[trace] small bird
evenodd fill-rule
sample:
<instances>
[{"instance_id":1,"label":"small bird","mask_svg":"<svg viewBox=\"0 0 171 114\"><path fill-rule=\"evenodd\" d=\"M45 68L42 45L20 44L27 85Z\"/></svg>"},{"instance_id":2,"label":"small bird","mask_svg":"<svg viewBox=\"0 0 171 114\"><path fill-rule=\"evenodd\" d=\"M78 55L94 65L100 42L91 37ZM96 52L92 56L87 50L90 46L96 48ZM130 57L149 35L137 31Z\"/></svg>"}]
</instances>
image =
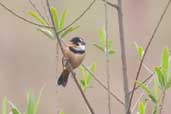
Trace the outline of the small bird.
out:
<instances>
[{"instance_id":1,"label":"small bird","mask_svg":"<svg viewBox=\"0 0 171 114\"><path fill-rule=\"evenodd\" d=\"M75 37L71 39L70 42L69 41L66 45L66 47L64 47L64 56L62 60L63 66L63 71L57 81L58 86L59 85L62 85L64 87L66 86L68 79L69 75L71 71L70 67L67 66L69 60L69 64L73 67L71 68L74 69L78 67L82 62L85 56L85 48L86 44L82 38L78 37Z\"/></svg>"}]
</instances>

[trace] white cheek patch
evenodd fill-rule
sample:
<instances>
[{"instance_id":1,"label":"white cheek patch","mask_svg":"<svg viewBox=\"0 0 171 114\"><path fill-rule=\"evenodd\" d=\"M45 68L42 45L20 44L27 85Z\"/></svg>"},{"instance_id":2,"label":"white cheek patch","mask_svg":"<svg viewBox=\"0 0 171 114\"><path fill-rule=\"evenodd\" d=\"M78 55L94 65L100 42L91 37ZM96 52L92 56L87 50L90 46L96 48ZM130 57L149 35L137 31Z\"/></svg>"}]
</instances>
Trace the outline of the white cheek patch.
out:
<instances>
[{"instance_id":1,"label":"white cheek patch","mask_svg":"<svg viewBox=\"0 0 171 114\"><path fill-rule=\"evenodd\" d=\"M81 45L79 46L81 50L85 50L85 45Z\"/></svg>"}]
</instances>

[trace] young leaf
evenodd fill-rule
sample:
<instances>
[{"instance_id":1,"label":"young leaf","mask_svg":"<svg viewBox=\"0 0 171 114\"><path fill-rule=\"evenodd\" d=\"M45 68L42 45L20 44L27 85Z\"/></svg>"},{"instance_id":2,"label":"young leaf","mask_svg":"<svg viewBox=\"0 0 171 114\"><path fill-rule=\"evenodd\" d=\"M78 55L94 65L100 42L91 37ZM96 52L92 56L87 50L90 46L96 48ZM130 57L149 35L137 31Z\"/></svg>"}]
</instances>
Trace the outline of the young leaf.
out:
<instances>
[{"instance_id":1,"label":"young leaf","mask_svg":"<svg viewBox=\"0 0 171 114\"><path fill-rule=\"evenodd\" d=\"M55 36L54 32L48 29L42 28L38 28L40 29L36 29L41 32L45 35L52 40L55 40L56 39Z\"/></svg>"},{"instance_id":2,"label":"young leaf","mask_svg":"<svg viewBox=\"0 0 171 114\"><path fill-rule=\"evenodd\" d=\"M75 27L71 27L66 30L61 34L61 38L65 37L66 35L72 32L80 27L81 26L77 26Z\"/></svg>"},{"instance_id":3,"label":"young leaf","mask_svg":"<svg viewBox=\"0 0 171 114\"><path fill-rule=\"evenodd\" d=\"M58 31L59 27L58 14L56 8L52 7L50 9L52 15L53 21L55 25L56 31Z\"/></svg>"},{"instance_id":4,"label":"young leaf","mask_svg":"<svg viewBox=\"0 0 171 114\"><path fill-rule=\"evenodd\" d=\"M83 90L87 89L86 88L86 85L84 80L80 80L80 84Z\"/></svg>"},{"instance_id":5,"label":"young leaf","mask_svg":"<svg viewBox=\"0 0 171 114\"><path fill-rule=\"evenodd\" d=\"M89 68L91 72L94 72L96 68L96 64L94 63L92 64L91 65Z\"/></svg>"},{"instance_id":6,"label":"young leaf","mask_svg":"<svg viewBox=\"0 0 171 114\"><path fill-rule=\"evenodd\" d=\"M35 109L35 99L32 91L30 89L27 94L27 105L26 114L34 114L35 110L34 107Z\"/></svg>"},{"instance_id":7,"label":"young leaf","mask_svg":"<svg viewBox=\"0 0 171 114\"><path fill-rule=\"evenodd\" d=\"M11 112L15 114L16 113L17 114L21 114L21 113L17 107L10 101L8 101L8 104L12 107Z\"/></svg>"},{"instance_id":8,"label":"young leaf","mask_svg":"<svg viewBox=\"0 0 171 114\"><path fill-rule=\"evenodd\" d=\"M7 114L7 97L4 97L2 103L2 114Z\"/></svg>"},{"instance_id":9,"label":"young leaf","mask_svg":"<svg viewBox=\"0 0 171 114\"><path fill-rule=\"evenodd\" d=\"M99 44L94 44L95 47L104 52L105 50L103 46Z\"/></svg>"},{"instance_id":10,"label":"young leaf","mask_svg":"<svg viewBox=\"0 0 171 114\"><path fill-rule=\"evenodd\" d=\"M30 10L28 13L28 14L37 20L40 24L45 25L46 25L46 23L37 13L37 12Z\"/></svg>"},{"instance_id":11,"label":"young leaf","mask_svg":"<svg viewBox=\"0 0 171 114\"><path fill-rule=\"evenodd\" d=\"M20 114L17 109L13 108L11 110L12 114Z\"/></svg>"},{"instance_id":12,"label":"young leaf","mask_svg":"<svg viewBox=\"0 0 171 114\"><path fill-rule=\"evenodd\" d=\"M104 30L102 28L99 32L99 36L100 44L105 47L106 47L106 35Z\"/></svg>"},{"instance_id":13,"label":"young leaf","mask_svg":"<svg viewBox=\"0 0 171 114\"><path fill-rule=\"evenodd\" d=\"M144 51L143 47L138 46L136 42L134 43L137 51L137 53L140 59L143 55L144 53Z\"/></svg>"},{"instance_id":14,"label":"young leaf","mask_svg":"<svg viewBox=\"0 0 171 114\"><path fill-rule=\"evenodd\" d=\"M169 69L168 70L169 66L169 52L168 48L164 48L163 50L162 57L162 64L161 68L163 75L164 73L165 80L167 80L168 71Z\"/></svg>"},{"instance_id":15,"label":"young leaf","mask_svg":"<svg viewBox=\"0 0 171 114\"><path fill-rule=\"evenodd\" d=\"M64 10L62 13L60 20L59 30L62 30L64 26L65 17L67 12L67 10Z\"/></svg>"},{"instance_id":16,"label":"young leaf","mask_svg":"<svg viewBox=\"0 0 171 114\"><path fill-rule=\"evenodd\" d=\"M146 93L152 101L156 104L157 102L157 100L148 87L143 83L139 81L136 81L136 82Z\"/></svg>"},{"instance_id":17,"label":"young leaf","mask_svg":"<svg viewBox=\"0 0 171 114\"><path fill-rule=\"evenodd\" d=\"M154 69L157 76L160 84L163 89L165 86L165 81L163 73L162 73L160 68L159 67L155 67L155 69Z\"/></svg>"},{"instance_id":18,"label":"young leaf","mask_svg":"<svg viewBox=\"0 0 171 114\"><path fill-rule=\"evenodd\" d=\"M60 111L59 114L64 114L64 112L62 111Z\"/></svg>"},{"instance_id":19,"label":"young leaf","mask_svg":"<svg viewBox=\"0 0 171 114\"><path fill-rule=\"evenodd\" d=\"M138 108L139 114L145 114L145 106L143 102L141 100L138 105Z\"/></svg>"}]
</instances>

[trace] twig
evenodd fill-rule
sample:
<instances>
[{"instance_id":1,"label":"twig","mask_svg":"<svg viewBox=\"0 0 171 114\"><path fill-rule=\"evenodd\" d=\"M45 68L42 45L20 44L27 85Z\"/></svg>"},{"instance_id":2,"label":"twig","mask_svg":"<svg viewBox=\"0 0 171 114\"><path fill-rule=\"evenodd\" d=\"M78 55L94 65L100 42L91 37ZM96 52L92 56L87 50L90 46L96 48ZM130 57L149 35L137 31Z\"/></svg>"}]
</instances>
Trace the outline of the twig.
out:
<instances>
[{"instance_id":1,"label":"twig","mask_svg":"<svg viewBox=\"0 0 171 114\"><path fill-rule=\"evenodd\" d=\"M0 2L0 6L1 6L13 15L22 20L25 22L29 23L30 24L35 25L39 27L50 28L48 29L53 29L53 27L42 25L35 23L27 19L26 19L23 17L19 15L10 9L6 6Z\"/></svg>"},{"instance_id":2,"label":"twig","mask_svg":"<svg viewBox=\"0 0 171 114\"><path fill-rule=\"evenodd\" d=\"M133 114L135 110L137 106L137 105L143 96L144 96L145 93L142 89L142 92L138 98L133 106L132 110L131 111ZM152 77L150 81L149 79L149 81L146 85L148 86L153 80L153 79Z\"/></svg>"},{"instance_id":3,"label":"twig","mask_svg":"<svg viewBox=\"0 0 171 114\"><path fill-rule=\"evenodd\" d=\"M50 29L54 29L54 27L46 26L38 24L26 19L23 17L19 15L10 9L0 2L0 5L9 12L20 19L24 21L33 25L35 25L39 27L49 28ZM86 14L89 9L90 11L90 9L94 4L96 1L97 0L93 0L85 10L76 18L68 25L62 29L63 30L58 31L58 34L64 31L74 24L78 21Z\"/></svg>"},{"instance_id":4,"label":"twig","mask_svg":"<svg viewBox=\"0 0 171 114\"><path fill-rule=\"evenodd\" d=\"M91 113L91 114L95 114L92 107L91 106L84 93L77 80L75 76L75 72L74 74L71 64L69 63L70 68L69 66L70 70L71 68L71 73L74 79L74 81L76 84L85 102ZM61 42L56 28L55 29L54 32L55 30L55 36L56 34L57 40L58 42L63 55L65 58L64 49ZM52 23L53 27L55 27L55 23L54 23L50 9L49 1L47 0L46 1L47 5L50 16ZM70 62L69 60L68 62Z\"/></svg>"},{"instance_id":5,"label":"twig","mask_svg":"<svg viewBox=\"0 0 171 114\"><path fill-rule=\"evenodd\" d=\"M154 36L155 36L162 21L167 11L167 9L168 9L171 2L171 0L169 0L162 14L161 15L161 16L154 30L150 39L147 44L146 49L145 47L144 53L139 66L138 69L135 80L133 87L133 91L131 95L129 105L129 110L131 107L132 101L134 94L135 91L134 90L136 86L136 80L138 80L141 70L143 63L144 60L150 46L154 38Z\"/></svg>"},{"instance_id":6,"label":"twig","mask_svg":"<svg viewBox=\"0 0 171 114\"><path fill-rule=\"evenodd\" d=\"M145 80L144 78L144 82L143 80L142 83L146 83L147 81L153 77L154 73L153 71L153 73L149 75ZM140 86L139 85L134 88L136 89L132 89L129 93L131 95L133 91L136 91Z\"/></svg>"},{"instance_id":7,"label":"twig","mask_svg":"<svg viewBox=\"0 0 171 114\"><path fill-rule=\"evenodd\" d=\"M109 64L109 59L108 46L109 48L108 44L109 40L108 29L108 13L107 4L106 3L104 4L105 10L105 25L106 39L106 49L105 53L106 57L106 70L107 80L107 84L108 92L107 90L108 100L108 110L109 114L111 114L111 103L110 88L110 79Z\"/></svg>"},{"instance_id":8,"label":"twig","mask_svg":"<svg viewBox=\"0 0 171 114\"><path fill-rule=\"evenodd\" d=\"M49 25L47 21L44 17L36 6L32 1L33 0L28 0L30 4L33 8L39 15L46 23L48 25Z\"/></svg>"},{"instance_id":9,"label":"twig","mask_svg":"<svg viewBox=\"0 0 171 114\"><path fill-rule=\"evenodd\" d=\"M129 87L128 81L127 68L126 53L125 43L124 30L123 19L122 4L122 0L118 0L118 11L117 9L118 13L119 29L120 39L121 55L122 65L123 81L124 90L125 100L125 114L130 114L130 109L128 108L129 106L129 99L130 101L129 93L129 89L128 85Z\"/></svg>"},{"instance_id":10,"label":"twig","mask_svg":"<svg viewBox=\"0 0 171 114\"><path fill-rule=\"evenodd\" d=\"M45 0L41 0L41 4L43 8L45 16L46 20L47 18L47 23L51 24L50 23L50 21L48 16L48 12L46 11L48 11L46 5L45 6L43 1Z\"/></svg>"},{"instance_id":11,"label":"twig","mask_svg":"<svg viewBox=\"0 0 171 114\"><path fill-rule=\"evenodd\" d=\"M83 68L94 78L96 82L102 86L107 92L108 90L108 89L96 76L83 64L82 63ZM116 95L112 92L110 90L111 97L112 95L114 99L115 97L115 100L119 102L120 104L124 105L124 102Z\"/></svg>"},{"instance_id":12,"label":"twig","mask_svg":"<svg viewBox=\"0 0 171 114\"><path fill-rule=\"evenodd\" d=\"M68 25L62 29L62 30L57 33L59 33L66 30L68 28L74 24L82 18L87 12L94 4L96 1L97 0L93 0L85 10L76 18Z\"/></svg>"},{"instance_id":13,"label":"twig","mask_svg":"<svg viewBox=\"0 0 171 114\"><path fill-rule=\"evenodd\" d=\"M164 92L162 92L161 100L159 106L160 104L159 109L159 113L157 114L162 114L163 106L164 106L164 102L166 94L166 93L165 89Z\"/></svg>"},{"instance_id":14,"label":"twig","mask_svg":"<svg viewBox=\"0 0 171 114\"><path fill-rule=\"evenodd\" d=\"M101 0L104 2L108 5L117 9L118 9L118 5L112 3L106 0Z\"/></svg>"}]
</instances>

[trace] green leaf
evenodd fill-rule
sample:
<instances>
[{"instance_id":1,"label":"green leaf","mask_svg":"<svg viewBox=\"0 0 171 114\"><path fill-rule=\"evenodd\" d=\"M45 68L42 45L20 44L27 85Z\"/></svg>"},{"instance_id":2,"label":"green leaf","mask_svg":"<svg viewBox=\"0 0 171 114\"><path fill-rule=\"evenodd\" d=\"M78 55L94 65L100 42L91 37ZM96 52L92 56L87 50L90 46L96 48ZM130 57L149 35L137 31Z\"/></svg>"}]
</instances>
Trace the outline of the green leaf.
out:
<instances>
[{"instance_id":1,"label":"green leaf","mask_svg":"<svg viewBox=\"0 0 171 114\"><path fill-rule=\"evenodd\" d=\"M41 18L37 12L30 10L28 13L28 14L37 20L40 24L45 25L46 25L46 22Z\"/></svg>"},{"instance_id":2,"label":"green leaf","mask_svg":"<svg viewBox=\"0 0 171 114\"><path fill-rule=\"evenodd\" d=\"M145 114L145 106L143 102L141 100L138 105L138 108L139 114Z\"/></svg>"},{"instance_id":3,"label":"green leaf","mask_svg":"<svg viewBox=\"0 0 171 114\"><path fill-rule=\"evenodd\" d=\"M21 113L14 104L10 101L8 101L8 104L12 107L11 111L14 113L18 114L22 114Z\"/></svg>"},{"instance_id":4,"label":"green leaf","mask_svg":"<svg viewBox=\"0 0 171 114\"><path fill-rule=\"evenodd\" d=\"M136 81L136 82L146 93L152 101L156 104L157 102L157 100L148 87L143 83L139 81Z\"/></svg>"},{"instance_id":5,"label":"green leaf","mask_svg":"<svg viewBox=\"0 0 171 114\"><path fill-rule=\"evenodd\" d=\"M169 89L171 86L171 77L170 77L167 82L166 85L166 89Z\"/></svg>"},{"instance_id":6,"label":"green leaf","mask_svg":"<svg viewBox=\"0 0 171 114\"><path fill-rule=\"evenodd\" d=\"M35 110L35 99L32 91L30 89L27 93L27 105L26 114L34 114Z\"/></svg>"},{"instance_id":7,"label":"green leaf","mask_svg":"<svg viewBox=\"0 0 171 114\"><path fill-rule=\"evenodd\" d=\"M71 27L66 30L61 34L61 38L65 37L67 35L80 27L81 26L77 26L75 27Z\"/></svg>"},{"instance_id":8,"label":"green leaf","mask_svg":"<svg viewBox=\"0 0 171 114\"><path fill-rule=\"evenodd\" d=\"M90 71L93 72L94 72L96 68L96 64L95 63L91 64L91 66L89 68Z\"/></svg>"},{"instance_id":9,"label":"green leaf","mask_svg":"<svg viewBox=\"0 0 171 114\"><path fill-rule=\"evenodd\" d=\"M13 108L11 110L12 114L20 114L17 109Z\"/></svg>"},{"instance_id":10,"label":"green leaf","mask_svg":"<svg viewBox=\"0 0 171 114\"><path fill-rule=\"evenodd\" d=\"M59 26L58 15L57 11L55 7L51 7L50 9L53 20L53 21L55 25L56 32L58 32Z\"/></svg>"},{"instance_id":11,"label":"green leaf","mask_svg":"<svg viewBox=\"0 0 171 114\"><path fill-rule=\"evenodd\" d=\"M160 68L159 67L155 67L155 69L154 69L157 76L160 84L163 89L165 86L165 81L163 73L162 73Z\"/></svg>"},{"instance_id":12,"label":"green leaf","mask_svg":"<svg viewBox=\"0 0 171 114\"><path fill-rule=\"evenodd\" d=\"M45 35L52 40L53 40L57 39L55 37L55 33L51 30L43 28L38 28L37 30L41 32Z\"/></svg>"},{"instance_id":13,"label":"green leaf","mask_svg":"<svg viewBox=\"0 0 171 114\"><path fill-rule=\"evenodd\" d=\"M67 10L64 10L61 16L60 21L59 30L62 30L64 26L65 17L67 12Z\"/></svg>"},{"instance_id":14,"label":"green leaf","mask_svg":"<svg viewBox=\"0 0 171 114\"><path fill-rule=\"evenodd\" d=\"M139 59L140 58L143 56L144 52L144 51L143 47L138 46L136 42L134 44L136 48Z\"/></svg>"},{"instance_id":15,"label":"green leaf","mask_svg":"<svg viewBox=\"0 0 171 114\"><path fill-rule=\"evenodd\" d=\"M34 114L38 113L37 112L40 101L40 99L41 97L45 86L43 86L40 91L36 101L35 103L34 110Z\"/></svg>"},{"instance_id":16,"label":"green leaf","mask_svg":"<svg viewBox=\"0 0 171 114\"><path fill-rule=\"evenodd\" d=\"M115 54L115 51L112 49L110 49L108 50L109 54Z\"/></svg>"},{"instance_id":17,"label":"green leaf","mask_svg":"<svg viewBox=\"0 0 171 114\"><path fill-rule=\"evenodd\" d=\"M102 29L100 30L99 31L99 35L98 33L99 36L100 44L105 47L106 47L106 35L104 30Z\"/></svg>"},{"instance_id":18,"label":"green leaf","mask_svg":"<svg viewBox=\"0 0 171 114\"><path fill-rule=\"evenodd\" d=\"M163 50L162 57L162 65L161 70L164 75L165 81L167 80L168 74L168 72L169 68L168 70L169 66L169 52L168 48L164 48Z\"/></svg>"},{"instance_id":19,"label":"green leaf","mask_svg":"<svg viewBox=\"0 0 171 114\"><path fill-rule=\"evenodd\" d=\"M2 103L2 114L7 114L7 97L4 97Z\"/></svg>"},{"instance_id":20,"label":"green leaf","mask_svg":"<svg viewBox=\"0 0 171 114\"><path fill-rule=\"evenodd\" d=\"M84 80L80 80L80 84L83 90L87 89L86 88L86 85Z\"/></svg>"},{"instance_id":21,"label":"green leaf","mask_svg":"<svg viewBox=\"0 0 171 114\"><path fill-rule=\"evenodd\" d=\"M103 46L99 44L93 44L95 47L104 52L104 50L105 50Z\"/></svg>"},{"instance_id":22,"label":"green leaf","mask_svg":"<svg viewBox=\"0 0 171 114\"><path fill-rule=\"evenodd\" d=\"M64 114L64 112L62 111L60 111L59 114Z\"/></svg>"}]
</instances>

